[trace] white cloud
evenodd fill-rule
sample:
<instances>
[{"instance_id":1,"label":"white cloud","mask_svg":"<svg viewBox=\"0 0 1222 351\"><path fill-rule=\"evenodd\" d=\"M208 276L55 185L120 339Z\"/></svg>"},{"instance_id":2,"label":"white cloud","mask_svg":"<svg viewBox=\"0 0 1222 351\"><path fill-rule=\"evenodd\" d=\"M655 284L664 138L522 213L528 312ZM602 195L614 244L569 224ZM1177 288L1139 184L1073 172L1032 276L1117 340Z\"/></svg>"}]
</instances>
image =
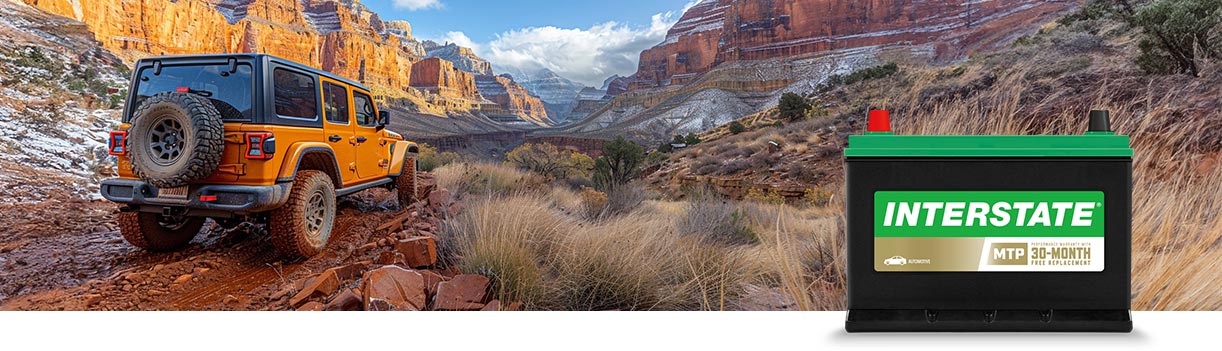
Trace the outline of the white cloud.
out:
<instances>
[{"instance_id":1,"label":"white cloud","mask_svg":"<svg viewBox=\"0 0 1222 351\"><path fill-rule=\"evenodd\" d=\"M393 0L393 7L401 9L405 9L409 11L414 11L426 9L439 9L445 6L438 0Z\"/></svg>"},{"instance_id":2,"label":"white cloud","mask_svg":"<svg viewBox=\"0 0 1222 351\"><path fill-rule=\"evenodd\" d=\"M545 67L565 77L589 86L601 86L605 78L614 74L626 76L636 72L640 52L665 40L666 33L682 14L682 12L670 11L653 15L649 25L635 27L616 22L599 23L586 29L547 27L531 27L500 33L496 39L480 47L476 52L501 68L533 72ZM455 36L452 42L458 42L459 37ZM696 3L692 1L685 9ZM447 33L448 38L455 33Z\"/></svg>"}]
</instances>

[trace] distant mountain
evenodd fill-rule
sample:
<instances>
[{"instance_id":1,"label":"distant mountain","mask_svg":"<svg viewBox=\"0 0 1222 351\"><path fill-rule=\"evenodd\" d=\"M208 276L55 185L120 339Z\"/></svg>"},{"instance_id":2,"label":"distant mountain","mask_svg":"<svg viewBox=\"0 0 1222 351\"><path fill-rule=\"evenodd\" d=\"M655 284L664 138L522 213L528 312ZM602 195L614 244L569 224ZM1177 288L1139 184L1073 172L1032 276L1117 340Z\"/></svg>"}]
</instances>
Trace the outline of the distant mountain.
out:
<instances>
[{"instance_id":1,"label":"distant mountain","mask_svg":"<svg viewBox=\"0 0 1222 351\"><path fill-rule=\"evenodd\" d=\"M454 63L456 68L480 75L493 75L492 65L487 61L479 57L469 48L459 46L453 43L439 44L433 41L424 41L423 44L427 57L437 57Z\"/></svg>"},{"instance_id":2,"label":"distant mountain","mask_svg":"<svg viewBox=\"0 0 1222 351\"><path fill-rule=\"evenodd\" d=\"M529 72L515 69L503 69L502 72L509 74L515 78L513 79L547 103L558 104L569 103L575 100L578 93L586 86L566 78L548 69L542 69Z\"/></svg>"},{"instance_id":3,"label":"distant mountain","mask_svg":"<svg viewBox=\"0 0 1222 351\"><path fill-rule=\"evenodd\" d=\"M558 122L564 122L570 118L578 100L578 95L586 86L566 78L546 68L529 72L511 68L507 68L502 70L529 91L540 98L546 104L549 117Z\"/></svg>"}]
</instances>

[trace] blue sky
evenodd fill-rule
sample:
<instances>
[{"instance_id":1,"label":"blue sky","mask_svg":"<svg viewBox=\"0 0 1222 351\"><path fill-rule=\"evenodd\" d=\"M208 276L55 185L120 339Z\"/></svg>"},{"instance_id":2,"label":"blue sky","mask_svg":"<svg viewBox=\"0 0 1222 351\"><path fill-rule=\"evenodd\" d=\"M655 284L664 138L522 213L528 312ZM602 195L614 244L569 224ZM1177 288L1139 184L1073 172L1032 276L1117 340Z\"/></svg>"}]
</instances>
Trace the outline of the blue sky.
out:
<instances>
[{"instance_id":1,"label":"blue sky","mask_svg":"<svg viewBox=\"0 0 1222 351\"><path fill-rule=\"evenodd\" d=\"M666 30L681 16L683 10L694 0L571 0L567 1L525 0L476 1L472 0L367 0L361 2L376 12L384 19L400 19L410 21L416 38L454 42L473 48L477 54L492 62L498 71L517 70L533 72L544 67L586 85L600 86L605 78L613 74L628 75L634 72L640 51L657 44L664 39Z\"/></svg>"}]
</instances>

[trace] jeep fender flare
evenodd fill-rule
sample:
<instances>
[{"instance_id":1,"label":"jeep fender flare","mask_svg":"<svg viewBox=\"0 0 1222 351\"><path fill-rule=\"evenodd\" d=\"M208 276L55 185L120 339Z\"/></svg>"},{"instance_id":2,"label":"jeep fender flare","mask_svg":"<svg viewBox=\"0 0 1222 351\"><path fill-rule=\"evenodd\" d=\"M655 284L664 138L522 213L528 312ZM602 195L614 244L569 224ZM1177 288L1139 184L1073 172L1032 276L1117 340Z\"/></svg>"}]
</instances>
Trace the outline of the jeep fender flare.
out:
<instances>
[{"instance_id":1,"label":"jeep fender flare","mask_svg":"<svg viewBox=\"0 0 1222 351\"><path fill-rule=\"evenodd\" d=\"M288 149L286 154L285 161L281 166L277 178L277 182L288 182L293 181L306 160L311 157L321 157L326 160L320 164L313 168L324 168L319 170L331 177L336 189L343 188L343 181L334 151L328 144L320 142L299 142L291 145Z\"/></svg>"},{"instance_id":2,"label":"jeep fender flare","mask_svg":"<svg viewBox=\"0 0 1222 351\"><path fill-rule=\"evenodd\" d=\"M393 147L394 152L391 158L391 162L389 168L388 176L397 177L403 173L407 157L415 157L418 153L419 148L417 143L409 141L395 141Z\"/></svg>"}]
</instances>

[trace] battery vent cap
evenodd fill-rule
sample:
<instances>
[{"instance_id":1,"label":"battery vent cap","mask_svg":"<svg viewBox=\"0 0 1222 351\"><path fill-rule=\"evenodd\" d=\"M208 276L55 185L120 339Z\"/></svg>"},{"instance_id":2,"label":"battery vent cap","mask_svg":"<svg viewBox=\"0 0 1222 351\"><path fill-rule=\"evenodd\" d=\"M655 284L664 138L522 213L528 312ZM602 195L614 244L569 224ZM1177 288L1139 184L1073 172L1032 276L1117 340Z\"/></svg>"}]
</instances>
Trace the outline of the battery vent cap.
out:
<instances>
[{"instance_id":1,"label":"battery vent cap","mask_svg":"<svg viewBox=\"0 0 1222 351\"><path fill-rule=\"evenodd\" d=\"M867 130L868 133L892 133L890 124L889 111L885 110L869 110Z\"/></svg>"}]
</instances>

